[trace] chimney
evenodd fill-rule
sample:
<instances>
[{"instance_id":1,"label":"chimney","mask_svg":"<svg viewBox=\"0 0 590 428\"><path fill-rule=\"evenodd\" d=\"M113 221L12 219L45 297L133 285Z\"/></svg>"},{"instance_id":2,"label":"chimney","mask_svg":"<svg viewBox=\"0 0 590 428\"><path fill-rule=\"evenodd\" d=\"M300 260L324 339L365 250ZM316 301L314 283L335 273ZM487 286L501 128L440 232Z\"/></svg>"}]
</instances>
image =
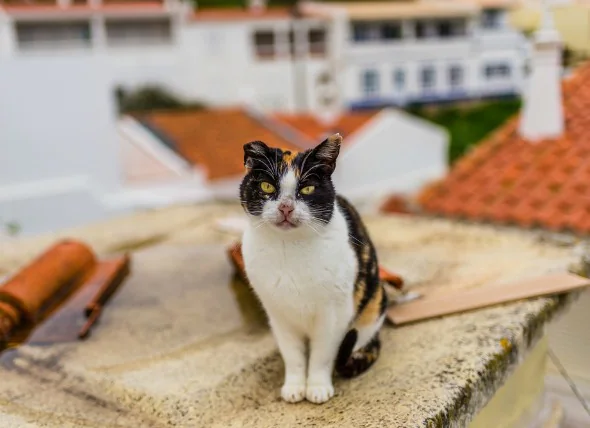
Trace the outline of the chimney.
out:
<instances>
[{"instance_id":1,"label":"chimney","mask_svg":"<svg viewBox=\"0 0 590 428\"><path fill-rule=\"evenodd\" d=\"M523 138L532 142L549 138L557 138L562 135L564 128L561 85L562 76L561 55L561 43L559 35L555 28L547 0L543 1L543 13L541 26L535 35L531 66L531 73L529 77L527 90L525 94L520 125L520 133Z\"/></svg>"},{"instance_id":2,"label":"chimney","mask_svg":"<svg viewBox=\"0 0 590 428\"><path fill-rule=\"evenodd\" d=\"M251 12L258 13L264 12L266 8L266 0L248 0L248 8Z\"/></svg>"}]
</instances>

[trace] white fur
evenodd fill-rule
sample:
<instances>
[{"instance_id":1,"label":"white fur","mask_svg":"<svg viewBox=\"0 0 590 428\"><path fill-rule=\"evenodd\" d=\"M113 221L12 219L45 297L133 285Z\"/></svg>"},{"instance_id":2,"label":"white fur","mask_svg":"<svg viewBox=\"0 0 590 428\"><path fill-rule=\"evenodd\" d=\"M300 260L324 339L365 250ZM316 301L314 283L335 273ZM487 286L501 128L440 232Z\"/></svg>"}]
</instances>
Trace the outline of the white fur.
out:
<instances>
[{"instance_id":1,"label":"white fur","mask_svg":"<svg viewBox=\"0 0 590 428\"><path fill-rule=\"evenodd\" d=\"M288 172L281 182L281 194L277 201L268 201L265 205L261 218L253 217L243 236L242 249L247 274L268 315L270 324L285 365L285 381L281 392L283 399L292 403L306 398L313 403L323 403L333 397L332 371L339 346L354 317L353 289L357 271L357 260L349 242L347 222L337 205L329 224L314 223L306 204L295 200L296 182L294 174ZM284 200L293 200L295 208L293 215L298 227L285 230L276 226L279 203Z\"/></svg>"}]
</instances>

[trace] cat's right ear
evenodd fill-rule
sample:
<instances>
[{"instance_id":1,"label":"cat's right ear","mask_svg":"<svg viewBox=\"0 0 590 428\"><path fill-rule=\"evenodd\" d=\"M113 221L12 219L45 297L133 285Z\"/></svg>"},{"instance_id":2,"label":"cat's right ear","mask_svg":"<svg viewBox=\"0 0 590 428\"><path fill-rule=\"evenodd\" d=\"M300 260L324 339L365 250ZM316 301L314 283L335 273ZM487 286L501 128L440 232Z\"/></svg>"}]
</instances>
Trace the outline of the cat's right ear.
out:
<instances>
[{"instance_id":1,"label":"cat's right ear","mask_svg":"<svg viewBox=\"0 0 590 428\"><path fill-rule=\"evenodd\" d=\"M243 146L244 150L244 165L248 171L253 167L255 159L265 158L264 157L269 148L264 142L260 141L255 141L247 143Z\"/></svg>"}]
</instances>

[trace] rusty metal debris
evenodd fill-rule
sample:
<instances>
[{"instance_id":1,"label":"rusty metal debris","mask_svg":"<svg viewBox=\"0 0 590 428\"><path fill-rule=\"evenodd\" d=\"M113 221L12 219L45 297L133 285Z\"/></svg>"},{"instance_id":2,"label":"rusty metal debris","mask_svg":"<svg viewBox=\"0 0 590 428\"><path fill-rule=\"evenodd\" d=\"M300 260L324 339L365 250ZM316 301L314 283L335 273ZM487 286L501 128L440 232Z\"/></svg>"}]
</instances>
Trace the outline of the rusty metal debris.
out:
<instances>
[{"instance_id":1,"label":"rusty metal debris","mask_svg":"<svg viewBox=\"0 0 590 428\"><path fill-rule=\"evenodd\" d=\"M89 247L83 243L72 240L65 240L55 244L5 282L0 287L0 344L12 342L21 343L51 343L74 340L87 337L90 329L100 315L103 307L129 273L130 260L128 255L100 262Z\"/></svg>"}]
</instances>

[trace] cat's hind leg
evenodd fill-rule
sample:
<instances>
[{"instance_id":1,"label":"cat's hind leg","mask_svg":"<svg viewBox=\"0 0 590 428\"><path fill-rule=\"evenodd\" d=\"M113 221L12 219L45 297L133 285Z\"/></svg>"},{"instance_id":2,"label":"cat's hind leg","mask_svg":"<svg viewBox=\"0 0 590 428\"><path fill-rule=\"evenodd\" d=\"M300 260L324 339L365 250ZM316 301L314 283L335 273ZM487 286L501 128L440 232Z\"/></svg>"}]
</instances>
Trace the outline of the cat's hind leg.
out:
<instances>
[{"instance_id":1,"label":"cat's hind leg","mask_svg":"<svg viewBox=\"0 0 590 428\"><path fill-rule=\"evenodd\" d=\"M359 375L370 368L378 358L380 352L381 344L379 336L379 332L384 322L386 316L385 311L387 307L387 297L384 290L380 284L376 292L362 310L357 316L351 328L346 335L341 343L335 365L337 373L343 377L349 378Z\"/></svg>"},{"instance_id":2,"label":"cat's hind leg","mask_svg":"<svg viewBox=\"0 0 590 428\"><path fill-rule=\"evenodd\" d=\"M374 323L374 325L358 329L352 328L347 334L341 344L336 362L336 372L341 376L347 378L351 378L359 375L368 370L375 362L380 354L381 344L379 336L379 330L383 321Z\"/></svg>"}]
</instances>

